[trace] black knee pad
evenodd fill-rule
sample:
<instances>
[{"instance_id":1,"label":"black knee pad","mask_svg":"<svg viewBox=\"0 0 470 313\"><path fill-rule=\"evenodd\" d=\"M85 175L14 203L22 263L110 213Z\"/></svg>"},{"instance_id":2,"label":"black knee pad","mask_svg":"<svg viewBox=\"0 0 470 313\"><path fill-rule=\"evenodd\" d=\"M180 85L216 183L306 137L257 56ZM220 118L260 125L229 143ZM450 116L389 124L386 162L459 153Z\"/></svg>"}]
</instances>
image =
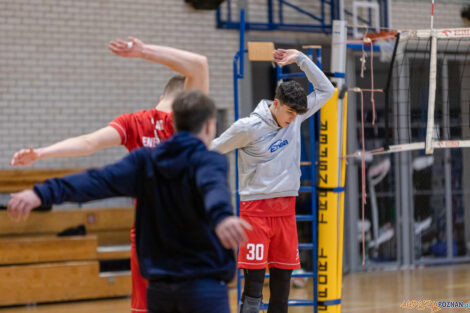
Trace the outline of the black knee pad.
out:
<instances>
[{"instance_id":1,"label":"black knee pad","mask_svg":"<svg viewBox=\"0 0 470 313\"><path fill-rule=\"evenodd\" d=\"M245 279L243 295L245 295L253 298L257 298L262 297L262 292L265 276L265 269L245 269L244 271Z\"/></svg>"}]
</instances>

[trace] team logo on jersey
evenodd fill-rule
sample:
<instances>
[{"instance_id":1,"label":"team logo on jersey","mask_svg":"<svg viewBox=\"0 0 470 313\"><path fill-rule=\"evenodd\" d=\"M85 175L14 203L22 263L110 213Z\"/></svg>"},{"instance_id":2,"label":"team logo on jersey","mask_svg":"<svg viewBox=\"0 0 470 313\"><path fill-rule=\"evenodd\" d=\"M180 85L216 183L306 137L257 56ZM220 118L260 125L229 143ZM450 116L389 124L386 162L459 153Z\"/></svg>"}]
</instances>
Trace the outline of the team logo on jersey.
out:
<instances>
[{"instance_id":1,"label":"team logo on jersey","mask_svg":"<svg viewBox=\"0 0 470 313\"><path fill-rule=\"evenodd\" d=\"M285 146L289 143L287 139L285 140L279 139L270 145L269 149L271 153L272 153L278 150L284 146Z\"/></svg>"},{"instance_id":2,"label":"team logo on jersey","mask_svg":"<svg viewBox=\"0 0 470 313\"><path fill-rule=\"evenodd\" d=\"M144 147L153 148L160 143L160 139L157 137L147 137L143 136L142 139L142 144Z\"/></svg>"}]
</instances>

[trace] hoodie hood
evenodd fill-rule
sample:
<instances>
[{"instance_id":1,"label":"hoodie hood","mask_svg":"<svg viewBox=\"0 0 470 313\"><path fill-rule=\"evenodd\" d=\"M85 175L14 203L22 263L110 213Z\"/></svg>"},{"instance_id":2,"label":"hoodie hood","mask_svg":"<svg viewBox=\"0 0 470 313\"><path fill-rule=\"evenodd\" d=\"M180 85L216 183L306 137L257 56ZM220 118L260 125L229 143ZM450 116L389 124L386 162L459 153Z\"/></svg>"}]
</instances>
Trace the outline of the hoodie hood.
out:
<instances>
[{"instance_id":1,"label":"hoodie hood","mask_svg":"<svg viewBox=\"0 0 470 313\"><path fill-rule=\"evenodd\" d=\"M273 116L272 113L269 108L271 104L272 105L273 101L264 99L259 102L259 103L256 108L252 113L253 114L250 115L259 117L264 122L269 126L276 130L281 128L276 121Z\"/></svg>"},{"instance_id":2,"label":"hoodie hood","mask_svg":"<svg viewBox=\"0 0 470 313\"><path fill-rule=\"evenodd\" d=\"M162 149L154 149L152 152L154 153L153 157L155 161L154 164L155 169L167 179L173 179L179 177L184 170L189 166L189 160L195 151L202 151L207 149L205 145L201 140L190 133L185 131L177 133L170 139L161 144Z\"/></svg>"}]
</instances>

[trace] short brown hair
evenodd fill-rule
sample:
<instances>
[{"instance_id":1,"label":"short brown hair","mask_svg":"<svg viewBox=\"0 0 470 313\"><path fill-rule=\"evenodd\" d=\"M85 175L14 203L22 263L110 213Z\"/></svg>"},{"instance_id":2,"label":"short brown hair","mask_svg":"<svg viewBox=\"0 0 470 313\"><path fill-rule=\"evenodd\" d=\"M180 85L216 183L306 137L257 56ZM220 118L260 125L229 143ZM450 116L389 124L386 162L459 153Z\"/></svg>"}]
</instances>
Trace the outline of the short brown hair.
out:
<instances>
[{"instance_id":1,"label":"short brown hair","mask_svg":"<svg viewBox=\"0 0 470 313\"><path fill-rule=\"evenodd\" d=\"M174 125L177 131L187 131L196 134L200 132L204 124L211 118L215 118L216 114L216 107L214 101L209 97L200 91L193 90L191 91L185 91L179 94L175 99L173 103L173 117Z\"/></svg>"},{"instance_id":2,"label":"short brown hair","mask_svg":"<svg viewBox=\"0 0 470 313\"><path fill-rule=\"evenodd\" d=\"M185 78L184 76L180 75L176 75L171 78L170 79L165 86L163 92L163 96L166 97L175 97L176 95L184 90Z\"/></svg>"}]
</instances>

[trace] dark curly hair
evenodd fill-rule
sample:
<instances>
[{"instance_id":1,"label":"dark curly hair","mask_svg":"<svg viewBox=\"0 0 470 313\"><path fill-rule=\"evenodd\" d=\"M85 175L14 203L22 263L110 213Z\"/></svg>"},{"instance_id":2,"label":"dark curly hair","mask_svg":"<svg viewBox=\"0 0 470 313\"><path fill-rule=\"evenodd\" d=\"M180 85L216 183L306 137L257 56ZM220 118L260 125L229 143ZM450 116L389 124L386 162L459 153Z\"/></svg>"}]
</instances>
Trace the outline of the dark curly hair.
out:
<instances>
[{"instance_id":1,"label":"dark curly hair","mask_svg":"<svg viewBox=\"0 0 470 313\"><path fill-rule=\"evenodd\" d=\"M282 103L280 104L286 105L293 109L296 113L301 114L306 113L308 109L307 106L307 96L302 86L298 82L294 81L289 81L281 83L277 88L275 95L275 99L277 99Z\"/></svg>"}]
</instances>

